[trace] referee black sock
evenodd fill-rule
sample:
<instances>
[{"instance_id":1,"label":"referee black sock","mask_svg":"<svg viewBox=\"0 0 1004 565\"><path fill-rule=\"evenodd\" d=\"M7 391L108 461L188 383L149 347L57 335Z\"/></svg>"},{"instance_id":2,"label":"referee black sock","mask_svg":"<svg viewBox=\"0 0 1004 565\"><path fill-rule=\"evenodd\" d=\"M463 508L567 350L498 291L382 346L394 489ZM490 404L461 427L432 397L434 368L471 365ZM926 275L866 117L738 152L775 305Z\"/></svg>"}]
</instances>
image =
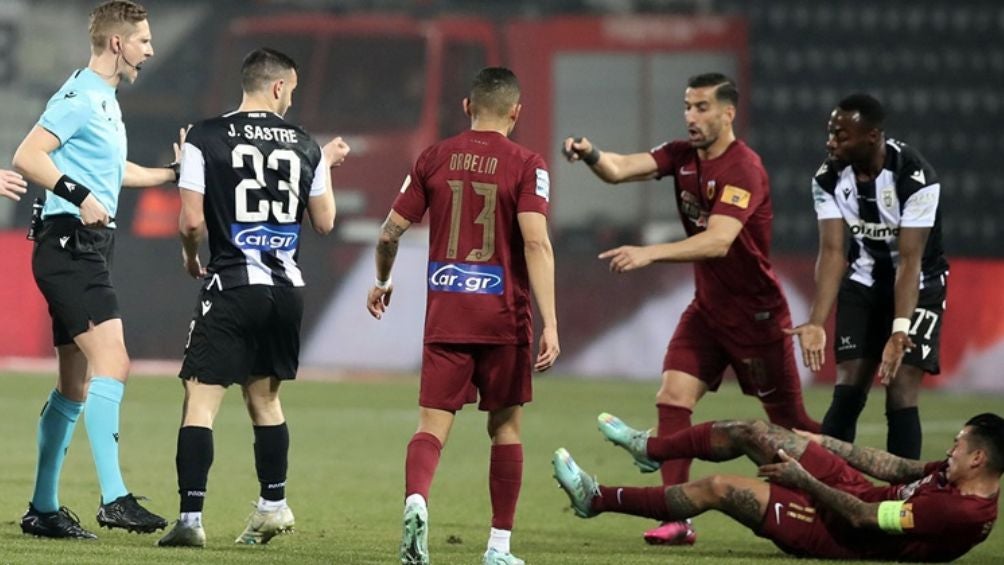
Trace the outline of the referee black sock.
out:
<instances>
[{"instance_id":1,"label":"referee black sock","mask_svg":"<svg viewBox=\"0 0 1004 565\"><path fill-rule=\"evenodd\" d=\"M271 426L254 426L255 443L254 448L257 475L260 483L260 495L263 500L278 501L284 499L288 464L289 436L287 424L285 422L279 425Z\"/></svg>"},{"instance_id":2,"label":"referee black sock","mask_svg":"<svg viewBox=\"0 0 1004 565\"><path fill-rule=\"evenodd\" d=\"M210 428L190 426L186 426L179 429L176 460L181 512L202 512L204 503L209 471L214 458L213 433Z\"/></svg>"},{"instance_id":3,"label":"referee black sock","mask_svg":"<svg viewBox=\"0 0 1004 565\"><path fill-rule=\"evenodd\" d=\"M888 426L887 439L887 449L890 453L906 458L916 460L920 458L922 443L922 434L918 408L914 406L886 412Z\"/></svg>"},{"instance_id":4,"label":"referee black sock","mask_svg":"<svg viewBox=\"0 0 1004 565\"><path fill-rule=\"evenodd\" d=\"M858 418L864 407L867 399L867 391L850 385L838 385L834 389L832 402L823 420L821 433L848 442L853 442L856 435L856 425Z\"/></svg>"}]
</instances>

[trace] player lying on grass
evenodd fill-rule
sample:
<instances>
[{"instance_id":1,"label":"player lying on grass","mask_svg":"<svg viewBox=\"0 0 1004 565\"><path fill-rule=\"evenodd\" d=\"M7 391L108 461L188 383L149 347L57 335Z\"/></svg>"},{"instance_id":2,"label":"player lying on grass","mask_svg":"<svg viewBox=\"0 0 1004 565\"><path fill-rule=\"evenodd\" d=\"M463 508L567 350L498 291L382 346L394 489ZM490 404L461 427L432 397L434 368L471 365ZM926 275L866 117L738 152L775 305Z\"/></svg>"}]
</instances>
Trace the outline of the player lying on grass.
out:
<instances>
[{"instance_id":1,"label":"player lying on grass","mask_svg":"<svg viewBox=\"0 0 1004 565\"><path fill-rule=\"evenodd\" d=\"M607 511L665 520L683 520L713 509L721 511L792 555L834 559L882 559L904 561L947 561L956 559L987 538L997 516L999 484L1004 466L1004 418L987 412L970 419L958 433L944 460L927 463L901 458L877 449L857 446L826 436L789 430L761 421L720 421L701 424L666 437L650 437L650 432L634 430L609 413L599 416L599 428L606 438L629 452L643 471L655 471L663 459L696 458L708 461L726 461L745 455L759 466L758 475L770 482L748 477L717 475L671 487L603 487L578 467L566 449L556 450L553 460L555 476L577 515L586 519ZM890 483L876 487L865 475Z\"/></svg>"}]
</instances>

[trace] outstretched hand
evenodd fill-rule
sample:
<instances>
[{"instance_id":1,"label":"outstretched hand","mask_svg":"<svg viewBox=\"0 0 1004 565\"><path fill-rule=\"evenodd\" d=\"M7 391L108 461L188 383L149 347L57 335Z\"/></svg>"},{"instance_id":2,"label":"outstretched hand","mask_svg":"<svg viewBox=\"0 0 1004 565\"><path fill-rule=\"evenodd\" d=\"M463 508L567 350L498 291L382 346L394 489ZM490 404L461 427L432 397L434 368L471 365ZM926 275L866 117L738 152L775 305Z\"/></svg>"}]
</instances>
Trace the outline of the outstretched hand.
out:
<instances>
[{"instance_id":1,"label":"outstretched hand","mask_svg":"<svg viewBox=\"0 0 1004 565\"><path fill-rule=\"evenodd\" d=\"M610 263L609 268L611 272L621 273L645 267L652 263L652 259L650 258L646 247L632 246L622 246L617 248L605 251L598 255L598 259L610 259Z\"/></svg>"},{"instance_id":2,"label":"outstretched hand","mask_svg":"<svg viewBox=\"0 0 1004 565\"><path fill-rule=\"evenodd\" d=\"M904 355L915 347L914 343L906 333L902 332L896 332L891 335L884 348L880 365L878 371L879 376L882 384L888 386L896 376L901 365Z\"/></svg>"},{"instance_id":3,"label":"outstretched hand","mask_svg":"<svg viewBox=\"0 0 1004 565\"><path fill-rule=\"evenodd\" d=\"M188 126L179 129L179 137L177 142L173 143L174 159L173 163L180 163L182 152L188 132L192 126L190 123Z\"/></svg>"},{"instance_id":4,"label":"outstretched hand","mask_svg":"<svg viewBox=\"0 0 1004 565\"><path fill-rule=\"evenodd\" d=\"M27 183L20 174L14 171L0 169L0 196L8 198L14 201L19 201L21 196L27 192Z\"/></svg>"},{"instance_id":5,"label":"outstretched hand","mask_svg":"<svg viewBox=\"0 0 1004 565\"><path fill-rule=\"evenodd\" d=\"M826 332L822 325L816 324L810 322L788 329L783 330L785 334L797 336L798 338L805 366L816 372L821 370L825 360Z\"/></svg>"}]
</instances>

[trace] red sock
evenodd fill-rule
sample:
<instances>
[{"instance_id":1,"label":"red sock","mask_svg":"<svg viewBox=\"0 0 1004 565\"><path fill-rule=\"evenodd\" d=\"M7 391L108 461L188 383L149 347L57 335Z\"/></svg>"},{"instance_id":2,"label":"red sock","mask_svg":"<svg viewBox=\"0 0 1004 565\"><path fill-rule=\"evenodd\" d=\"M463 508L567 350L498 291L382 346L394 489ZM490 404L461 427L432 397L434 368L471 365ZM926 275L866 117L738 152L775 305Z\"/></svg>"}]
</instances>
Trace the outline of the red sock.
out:
<instances>
[{"instance_id":1,"label":"red sock","mask_svg":"<svg viewBox=\"0 0 1004 565\"><path fill-rule=\"evenodd\" d=\"M668 436L649 438L647 445L648 456L658 461L665 461L663 468L675 458L683 458L689 466L690 461L694 458L710 461L715 460L711 451L711 432L714 422L705 422L691 427Z\"/></svg>"},{"instance_id":2,"label":"red sock","mask_svg":"<svg viewBox=\"0 0 1004 565\"><path fill-rule=\"evenodd\" d=\"M423 432L418 432L412 438L407 447L406 466L405 472L406 476L406 497L412 494L419 494L428 501L430 488L440 457L442 449L442 444L436 436Z\"/></svg>"},{"instance_id":3,"label":"red sock","mask_svg":"<svg viewBox=\"0 0 1004 565\"><path fill-rule=\"evenodd\" d=\"M520 492L523 470L523 450L521 444L492 445L489 478L490 495L492 507L492 527L497 529L512 530L517 502Z\"/></svg>"},{"instance_id":4,"label":"red sock","mask_svg":"<svg viewBox=\"0 0 1004 565\"><path fill-rule=\"evenodd\" d=\"M689 428L691 424L692 410L682 407L663 404L657 404L658 414L658 437L666 437ZM688 481L691 462L690 459L668 458L660 458L650 453L652 458L663 462L660 469L663 485L668 486L684 483Z\"/></svg>"},{"instance_id":5,"label":"red sock","mask_svg":"<svg viewBox=\"0 0 1004 565\"><path fill-rule=\"evenodd\" d=\"M780 403L764 404L763 407L771 423L790 429L798 429L814 433L819 433L821 429L820 423L812 419L806 412L801 394L800 393Z\"/></svg>"},{"instance_id":6,"label":"red sock","mask_svg":"<svg viewBox=\"0 0 1004 565\"><path fill-rule=\"evenodd\" d=\"M665 487L611 487L599 486L600 495L593 499L592 508L598 512L614 512L665 521L670 518L665 499Z\"/></svg>"}]
</instances>

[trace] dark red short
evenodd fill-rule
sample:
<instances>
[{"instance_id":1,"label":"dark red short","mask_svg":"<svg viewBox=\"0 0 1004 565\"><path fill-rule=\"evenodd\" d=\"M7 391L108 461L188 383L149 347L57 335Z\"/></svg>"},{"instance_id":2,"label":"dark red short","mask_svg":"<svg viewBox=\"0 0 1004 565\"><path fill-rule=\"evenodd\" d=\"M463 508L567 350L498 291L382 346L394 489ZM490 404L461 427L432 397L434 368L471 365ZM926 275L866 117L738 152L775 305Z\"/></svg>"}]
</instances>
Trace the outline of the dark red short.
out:
<instances>
[{"instance_id":1,"label":"dark red short","mask_svg":"<svg viewBox=\"0 0 1004 565\"><path fill-rule=\"evenodd\" d=\"M765 404L778 404L801 396L801 387L796 364L792 338L786 337L766 344L744 345L733 340L708 324L703 313L692 303L682 315L676 330L669 343L663 365L663 371L674 370L690 374L704 382L711 391L716 391L720 385L726 368L731 365L744 394L757 396ZM790 325L790 318L786 315L783 319L774 320L777 324Z\"/></svg>"},{"instance_id":2,"label":"dark red short","mask_svg":"<svg viewBox=\"0 0 1004 565\"><path fill-rule=\"evenodd\" d=\"M467 404L480 400L478 408L484 411L493 411L530 402L532 398L532 354L530 345L458 344L433 343L424 345L419 400L420 407L457 411Z\"/></svg>"},{"instance_id":3,"label":"dark red short","mask_svg":"<svg viewBox=\"0 0 1004 565\"><path fill-rule=\"evenodd\" d=\"M821 558L854 558L861 554L836 541L827 525L819 515L811 498L803 492L772 484L767 511L757 535L769 539L788 554ZM874 487L861 473L851 467L842 459L815 443L810 443L799 461L810 474L830 486L852 494Z\"/></svg>"}]
</instances>

